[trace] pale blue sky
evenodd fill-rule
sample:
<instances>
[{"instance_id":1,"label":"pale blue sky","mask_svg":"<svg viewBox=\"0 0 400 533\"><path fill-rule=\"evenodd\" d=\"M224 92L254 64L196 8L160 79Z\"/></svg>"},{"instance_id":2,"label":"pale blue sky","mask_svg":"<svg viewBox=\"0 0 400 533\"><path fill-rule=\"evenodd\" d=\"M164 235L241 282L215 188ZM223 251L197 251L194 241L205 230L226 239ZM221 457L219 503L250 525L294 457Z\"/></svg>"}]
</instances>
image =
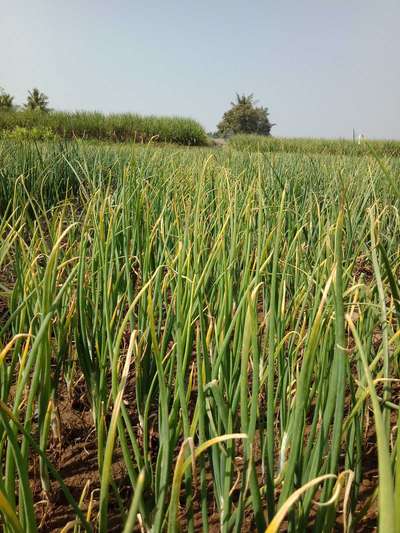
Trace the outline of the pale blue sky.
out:
<instances>
[{"instance_id":1,"label":"pale blue sky","mask_svg":"<svg viewBox=\"0 0 400 533\"><path fill-rule=\"evenodd\" d=\"M283 136L351 137L353 128L371 138L400 138L400 0L258 0L243 2L232 0L165 1L157 0L0 0L0 85L16 96L16 103L23 103L28 89L36 86L48 94L52 108L67 110L83 109L110 112L132 111L144 114L182 115L196 118L209 130L213 130L236 92L254 93L259 102L269 108L271 121L278 123L272 134Z\"/></svg>"}]
</instances>

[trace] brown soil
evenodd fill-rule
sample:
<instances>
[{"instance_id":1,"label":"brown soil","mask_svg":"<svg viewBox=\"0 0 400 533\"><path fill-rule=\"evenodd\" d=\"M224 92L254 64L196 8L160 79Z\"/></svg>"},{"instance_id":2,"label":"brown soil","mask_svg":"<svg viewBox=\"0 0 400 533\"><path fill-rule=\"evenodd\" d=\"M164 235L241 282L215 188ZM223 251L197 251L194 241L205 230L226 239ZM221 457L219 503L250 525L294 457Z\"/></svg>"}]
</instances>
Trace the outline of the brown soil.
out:
<instances>
[{"instance_id":1,"label":"brown soil","mask_svg":"<svg viewBox=\"0 0 400 533\"><path fill-rule=\"evenodd\" d=\"M83 506L86 510L91 494L93 495L92 521L98 510L98 492L99 484L96 439L92 417L83 388L77 386L70 395L64 387L58 405L61 433L53 436L48 453L49 458L58 469L63 479L76 501L80 499L84 487L89 481L89 486ZM66 524L74 519L74 515L56 481L52 483L52 493L49 500L43 496L39 480L37 456L32 465L31 477L34 482L34 490L38 520L40 524L40 531L44 533L54 533L60 531ZM357 509L358 513L373 494L378 482L376 446L374 428L371 423L364 442L364 467L363 478L360 488L359 504ZM112 474L126 508L131 498L131 490L126 477L126 471L120 451L117 449L114 455ZM365 532L376 531L377 522L376 501L370 507L356 527L356 532ZM211 533L220 531L219 516L212 497L212 480L209 474L209 524ZM111 492L111 500L109 520L109 531L118 532L122 530L121 517ZM194 520L197 531L202 531L201 511L195 497L194 499ZM247 512L242 531L251 531L255 530L252 514ZM179 514L183 528L186 522L184 507ZM338 512L337 531L341 531L342 515ZM154 453L158 447L158 435L154 434ZM257 469L261 479L261 465L257 464ZM241 461L238 456L237 468L240 469Z\"/></svg>"}]
</instances>

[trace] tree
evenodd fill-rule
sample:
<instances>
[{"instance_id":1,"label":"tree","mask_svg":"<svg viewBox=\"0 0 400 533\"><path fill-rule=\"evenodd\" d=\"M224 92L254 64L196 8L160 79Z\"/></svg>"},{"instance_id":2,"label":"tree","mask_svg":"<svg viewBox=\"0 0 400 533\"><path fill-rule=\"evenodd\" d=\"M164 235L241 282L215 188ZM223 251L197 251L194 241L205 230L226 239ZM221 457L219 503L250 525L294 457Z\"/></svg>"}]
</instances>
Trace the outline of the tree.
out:
<instances>
[{"instance_id":1,"label":"tree","mask_svg":"<svg viewBox=\"0 0 400 533\"><path fill-rule=\"evenodd\" d=\"M1 87L0 89L0 111L5 111L3 110L9 111L13 111L14 107L13 103L14 97L9 94L7 94Z\"/></svg>"},{"instance_id":2,"label":"tree","mask_svg":"<svg viewBox=\"0 0 400 533\"><path fill-rule=\"evenodd\" d=\"M268 109L263 107L257 107L253 94L247 95L240 95L236 93L236 102L231 102L231 109L225 112L221 121L217 127L219 132L224 136L240 133L251 133L268 136L270 135L270 131L274 124L271 124L268 117Z\"/></svg>"},{"instance_id":3,"label":"tree","mask_svg":"<svg viewBox=\"0 0 400 533\"><path fill-rule=\"evenodd\" d=\"M27 102L25 103L25 109L37 111L36 110L48 112L49 111L48 104L48 97L44 93L40 92L38 88L33 88L33 90L28 92Z\"/></svg>"}]
</instances>

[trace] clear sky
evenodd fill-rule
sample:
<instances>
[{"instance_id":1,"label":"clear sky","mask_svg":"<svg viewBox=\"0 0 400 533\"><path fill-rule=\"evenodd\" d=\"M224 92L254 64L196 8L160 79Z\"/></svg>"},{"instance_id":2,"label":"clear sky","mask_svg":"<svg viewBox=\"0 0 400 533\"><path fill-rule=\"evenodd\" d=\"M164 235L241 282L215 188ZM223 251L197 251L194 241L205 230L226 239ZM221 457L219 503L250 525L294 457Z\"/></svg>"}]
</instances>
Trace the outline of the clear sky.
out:
<instances>
[{"instance_id":1,"label":"clear sky","mask_svg":"<svg viewBox=\"0 0 400 533\"><path fill-rule=\"evenodd\" d=\"M254 93L261 104L269 108L271 121L277 123L272 134L282 136L351 137L353 128L371 138L400 138L400 0L255 0L251 1L221 0L151 0L0 0L0 86L15 96L16 103L24 102L28 88L36 87L48 94L52 108L66 110L82 109L109 112L133 111L143 114L181 115L195 117L209 130L213 130L236 93Z\"/></svg>"}]
</instances>

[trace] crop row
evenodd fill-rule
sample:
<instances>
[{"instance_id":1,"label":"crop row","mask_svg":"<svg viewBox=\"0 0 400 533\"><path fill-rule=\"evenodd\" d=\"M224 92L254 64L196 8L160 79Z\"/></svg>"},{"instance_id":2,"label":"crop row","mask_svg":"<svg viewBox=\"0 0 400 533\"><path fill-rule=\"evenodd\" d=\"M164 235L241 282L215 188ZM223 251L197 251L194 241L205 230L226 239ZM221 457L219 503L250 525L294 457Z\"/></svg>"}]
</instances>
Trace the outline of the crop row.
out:
<instances>
[{"instance_id":1,"label":"crop row","mask_svg":"<svg viewBox=\"0 0 400 533\"><path fill-rule=\"evenodd\" d=\"M0 504L6 531L36 532L44 522L48 529L66 526L77 531L110 531L116 519L124 533L138 527L146 531L207 531L217 524L223 532L247 529L274 532L283 524L288 531L331 531L340 524L349 532L376 524L378 507L380 531L393 533L399 525L400 469L398 423L399 381L399 230L398 161L378 162L372 159L322 157L316 162L303 155L274 154L274 158L231 151L91 145L80 143L37 145L0 143L1 190L0 243Z\"/></svg>"}]
</instances>

